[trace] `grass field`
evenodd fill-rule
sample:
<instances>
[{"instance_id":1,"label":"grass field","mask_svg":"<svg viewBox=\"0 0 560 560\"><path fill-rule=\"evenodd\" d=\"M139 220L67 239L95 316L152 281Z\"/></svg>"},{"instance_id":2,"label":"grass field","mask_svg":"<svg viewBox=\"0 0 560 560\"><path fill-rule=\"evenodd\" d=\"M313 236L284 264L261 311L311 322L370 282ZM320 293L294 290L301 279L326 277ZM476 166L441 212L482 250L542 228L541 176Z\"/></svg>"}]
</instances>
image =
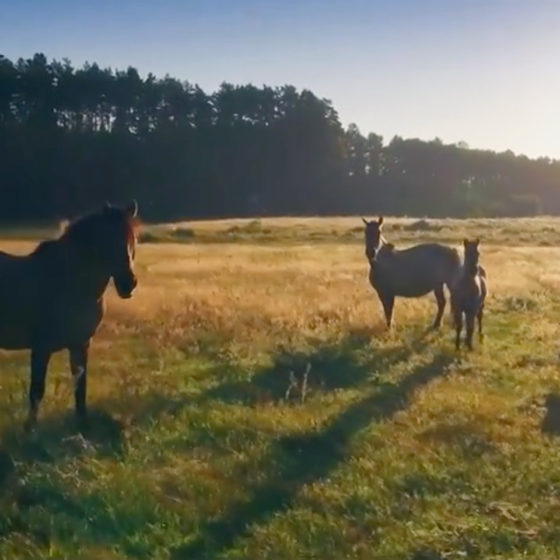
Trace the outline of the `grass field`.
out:
<instances>
[{"instance_id":1,"label":"grass field","mask_svg":"<svg viewBox=\"0 0 560 560\"><path fill-rule=\"evenodd\" d=\"M110 288L107 316L92 345L88 397L92 418L91 428L81 435L73 425L71 381L65 354L52 361L38 432L29 438L22 433L28 380L28 354L0 352L0 559L73 559L381 559L408 560L520 558L560 558L560 388L559 353L560 291L560 219L439 221L389 220L388 239L402 245L426 239L443 239L458 246L464 235L483 237L482 259L490 279L485 343L473 352L455 352L448 314L440 333L426 330L436 311L432 295L418 300L397 300L393 333L383 330L381 308L368 282L358 219L294 219L194 223L147 227L137 253L138 290L132 301L121 301ZM0 243L0 249L24 253L34 245L13 230Z\"/></svg>"}]
</instances>

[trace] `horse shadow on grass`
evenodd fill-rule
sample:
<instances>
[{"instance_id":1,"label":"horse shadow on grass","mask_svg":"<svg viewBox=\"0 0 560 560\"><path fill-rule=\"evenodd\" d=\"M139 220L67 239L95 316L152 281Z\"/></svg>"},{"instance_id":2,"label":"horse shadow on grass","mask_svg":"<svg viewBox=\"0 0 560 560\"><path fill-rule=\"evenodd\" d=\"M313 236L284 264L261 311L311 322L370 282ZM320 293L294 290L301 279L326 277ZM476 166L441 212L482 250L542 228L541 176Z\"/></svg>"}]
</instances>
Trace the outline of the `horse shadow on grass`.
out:
<instances>
[{"instance_id":1,"label":"horse shadow on grass","mask_svg":"<svg viewBox=\"0 0 560 560\"><path fill-rule=\"evenodd\" d=\"M355 435L372 423L390 419L398 412L407 407L416 390L426 385L435 378L444 374L455 358L440 353L430 363L418 367L396 384L385 384L373 393L357 401L337 416L321 431L298 436L280 438L275 444L272 452L277 464L283 465L280 471L271 476L261 485L254 489L250 500L235 504L220 518L212 521L203 526L200 534L185 544L171 551L171 559L177 560L210 558L232 547L237 539L248 534L253 524L265 522L274 515L287 509L304 485L324 479L350 455L350 444Z\"/></svg>"},{"instance_id":2,"label":"horse shadow on grass","mask_svg":"<svg viewBox=\"0 0 560 560\"><path fill-rule=\"evenodd\" d=\"M377 351L370 346L372 333L367 330L351 332L341 341L320 346L309 352L279 352L270 367L259 370L248 380L231 382L227 380L198 396L162 393L156 390L140 396L131 396L123 411L123 395L113 395L89 406L87 423L78 423L72 411L47 414L40 418L35 434L28 436L24 434L20 423L15 423L0 434L0 455L20 463L54 463L82 455L90 455L98 457L122 456L126 453L128 428L146 425L164 415L176 415L187 405L211 399L250 404L301 397L303 376L307 373L307 394L357 385L372 375L372 368L382 369L422 349L427 343L423 334L415 337L405 346ZM236 364L219 361L210 375L220 379L241 378L247 374Z\"/></svg>"},{"instance_id":3,"label":"horse shadow on grass","mask_svg":"<svg viewBox=\"0 0 560 560\"><path fill-rule=\"evenodd\" d=\"M541 425L542 432L550 436L560 436L560 394L556 393L551 393L546 397L545 402L546 412Z\"/></svg>"},{"instance_id":4,"label":"horse shadow on grass","mask_svg":"<svg viewBox=\"0 0 560 560\"><path fill-rule=\"evenodd\" d=\"M28 463L55 463L63 459L67 459L80 455L94 452L98 456L120 455L123 451L123 427L122 422L98 408L89 408L87 422L78 422L72 413L54 414L41 419L35 433L31 434L24 434L22 426L17 425L5 431L1 437L1 446L21 462Z\"/></svg>"},{"instance_id":5,"label":"horse shadow on grass","mask_svg":"<svg viewBox=\"0 0 560 560\"><path fill-rule=\"evenodd\" d=\"M46 546L49 541L48 530L43 531L27 523L25 511L34 507L46 508L54 514L61 513L75 519L82 519L92 538L111 539L108 531L113 525L106 515L94 522L89 518L87 505L82 498L70 495L56 478L43 477L27 479L26 472L41 468L41 464L51 468L62 462L78 457L99 459L105 457L120 458L126 454L128 424L130 420L118 418L104 411L104 407L110 411L114 398L100 403L100 407L89 407L87 423L78 422L72 412L49 415L41 419L34 434L25 435L20 424L4 431L0 438L0 502L16 504L17 508L11 508L0 525L0 537L14 532L25 534ZM168 398L158 393L147 397L135 399L131 405L133 422L140 426L164 413L173 413L184 406L184 398ZM101 498L94 495L87 497L88 502L100 502Z\"/></svg>"},{"instance_id":6,"label":"horse shadow on grass","mask_svg":"<svg viewBox=\"0 0 560 560\"><path fill-rule=\"evenodd\" d=\"M315 394L351 388L367 381L374 381L378 374L392 365L409 357L412 353L421 351L428 343L426 336L431 330L422 331L404 346L377 349L371 346L371 333L367 331L350 332L343 340L318 345L310 351L279 351L269 367L261 368L248 378L219 384L206 392L202 398L216 399L228 403L242 404L250 406L267 403L288 402L304 402L307 398ZM246 376L246 372L238 372L237 377ZM229 372L234 371L233 367L228 367Z\"/></svg>"},{"instance_id":7,"label":"horse shadow on grass","mask_svg":"<svg viewBox=\"0 0 560 560\"><path fill-rule=\"evenodd\" d=\"M41 464L54 465L64 460L83 455L97 456L121 454L123 446L123 431L120 422L101 410L90 408L88 424L78 424L72 414L54 415L48 416L41 421L36 433L28 435L24 434L22 426L18 425L4 431L0 439L0 502L17 504L17 508L9 508L0 527L0 536L13 532L25 534L46 546L49 540L48 531L29 526L25 519L25 510L37 506L46 508L54 512L62 512L74 518L87 518L85 510L75 498L68 495L62 487L54 480L39 477L30 482L25 474Z\"/></svg>"},{"instance_id":8,"label":"horse shadow on grass","mask_svg":"<svg viewBox=\"0 0 560 560\"><path fill-rule=\"evenodd\" d=\"M371 390L377 373L423 349L428 343L424 336L416 336L405 345L380 350L371 346L371 332L351 333L336 344L325 344L307 353L280 352L270 367L257 371L249 381L226 381L198 396L172 395L155 391L145 395L132 397L123 414L122 396L116 395L90 406L87 425L79 424L71 411L46 415L40 419L36 434L25 436L19 423L0 434L0 500L8 496L22 509L38 506L65 513L76 519L86 519L88 513L78 499L69 495L56 481L42 480L26 483L21 473L43 463L55 465L77 457L123 457L127 451L129 426L143 426L165 415L176 415L187 405L213 399L251 404L301 397L303 376L307 372L307 394L362 385ZM328 425L323 432L278 440L273 448L283 469L254 491L252 501L234 506L223 519L207 524L202 537L188 547L174 550L174 558L198 558L216 541L219 549L225 549L253 523L264 519L288 506L300 487L308 482L322 478L347 456L347 446L352 436L371 421L390 416L404 406L413 385L422 384L422 375L419 371L397 386L387 386L375 396L361 400ZM247 373L232 363L218 363L212 373L218 379L243 377ZM23 517L16 515L5 520L3 531L29 532ZM299 385L287 397L291 372ZM96 525L91 527L92 534L106 530ZM39 543L45 537L37 533L34 537Z\"/></svg>"}]
</instances>

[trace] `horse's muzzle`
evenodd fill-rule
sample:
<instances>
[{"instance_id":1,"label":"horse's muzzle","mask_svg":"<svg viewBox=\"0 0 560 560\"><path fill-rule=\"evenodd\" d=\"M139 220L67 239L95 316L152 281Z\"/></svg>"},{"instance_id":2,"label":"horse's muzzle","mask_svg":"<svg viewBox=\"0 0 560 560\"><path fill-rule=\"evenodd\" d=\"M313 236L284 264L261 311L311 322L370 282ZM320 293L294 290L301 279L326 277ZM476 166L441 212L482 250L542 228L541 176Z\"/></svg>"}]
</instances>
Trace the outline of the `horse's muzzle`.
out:
<instances>
[{"instance_id":1,"label":"horse's muzzle","mask_svg":"<svg viewBox=\"0 0 560 560\"><path fill-rule=\"evenodd\" d=\"M124 299L128 299L132 297L133 292L136 287L138 283L136 278L134 275L125 279L120 279L114 278L115 287L119 296Z\"/></svg>"}]
</instances>

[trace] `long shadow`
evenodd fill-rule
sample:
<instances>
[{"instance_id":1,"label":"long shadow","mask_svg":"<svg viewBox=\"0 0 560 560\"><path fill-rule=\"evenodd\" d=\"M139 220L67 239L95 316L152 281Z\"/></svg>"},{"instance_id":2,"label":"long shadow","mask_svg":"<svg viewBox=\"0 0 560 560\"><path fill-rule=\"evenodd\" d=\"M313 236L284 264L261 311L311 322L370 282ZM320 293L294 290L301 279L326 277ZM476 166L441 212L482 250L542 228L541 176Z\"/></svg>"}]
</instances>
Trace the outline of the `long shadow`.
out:
<instances>
[{"instance_id":1,"label":"long shadow","mask_svg":"<svg viewBox=\"0 0 560 560\"><path fill-rule=\"evenodd\" d=\"M246 380L223 383L207 391L204 397L231 403L238 403L252 405L291 399L295 397L302 397L302 390L307 394L319 391L325 391L346 388L363 382L372 370L368 364L357 358L362 346L354 341L346 340L341 343L322 346L310 352L292 352L282 351L275 358L271 366L258 371ZM302 389L303 382L306 388Z\"/></svg>"},{"instance_id":2,"label":"long shadow","mask_svg":"<svg viewBox=\"0 0 560 560\"><path fill-rule=\"evenodd\" d=\"M71 411L42 418L35 434L29 435L24 434L21 425L15 425L11 428L4 431L1 437L2 447L9 451L20 461L28 463L54 463L62 459L66 459L94 451L99 456L120 455L123 451L123 427L122 422L96 407L89 410L87 423L78 423Z\"/></svg>"},{"instance_id":3,"label":"long shadow","mask_svg":"<svg viewBox=\"0 0 560 560\"><path fill-rule=\"evenodd\" d=\"M406 346L375 351L369 347L371 332L352 332L340 343L323 345L309 353L295 353L281 352L275 358L272 367L261 369L250 380L234 382L226 381L197 396L172 395L155 392L139 397L132 397L125 413L120 415L111 411L118 410L122 413L122 398L117 395L97 402L89 408L89 417L87 425L78 424L71 410L44 416L40 418L36 434L31 437L24 435L21 424L17 423L0 433L0 452L9 458L26 463L54 463L85 454L94 454L98 457L121 456L126 451L126 429L128 425L141 426L165 414L176 414L188 404L203 402L209 398L253 404L265 400L278 400L285 397L289 387L291 374L299 383L296 393L301 389L302 374L308 370L308 392L333 390L353 386L362 382L371 374L372 368L383 369L415 352L420 351L427 343L423 333L415 338ZM234 376L241 377L244 373L237 365L221 361L209 375L230 378Z\"/></svg>"},{"instance_id":4,"label":"long shadow","mask_svg":"<svg viewBox=\"0 0 560 560\"><path fill-rule=\"evenodd\" d=\"M237 539L245 535L254 523L265 521L273 515L288 508L296 495L304 485L324 478L348 456L350 443L354 436L372 422L388 419L407 406L416 389L427 384L436 377L444 373L454 359L447 355L438 355L428 364L418 368L396 384L386 384L375 393L356 402L331 421L323 431L298 437L290 437L279 439L273 452L275 463L283 465L280 471L255 490L250 500L233 505L223 517L209 523L202 528L201 535L184 545L171 551L171 559L176 560L208 558L230 548Z\"/></svg>"},{"instance_id":5,"label":"long shadow","mask_svg":"<svg viewBox=\"0 0 560 560\"><path fill-rule=\"evenodd\" d=\"M77 424L72 411L41 417L36 435L29 437L23 434L21 425L17 424L0 434L0 499L10 494L22 512L28 507L41 506L54 511L64 512L76 519L86 518L86 511L80 502L66 494L63 488L48 480L22 484L20 469L34 468L37 463L56 464L78 456L119 457L126 453L127 425L141 426L165 414L176 414L189 403L199 403L209 398L214 398L254 403L262 399L277 399L285 396L289 371L301 380L301 374L309 368L309 391L326 391L362 384L375 371L381 372L428 345L424 332L403 346L379 351L370 346L371 332L353 333L336 345L326 345L308 353L279 353L272 367L258 371L249 382L224 383L198 396L172 395L156 392L132 398L125 416L112 415L112 410L122 410L122 398L117 396L97 402L89 411L89 423L85 426ZM274 447L283 470L254 492L254 499L247 503L238 505L222 520L209 524L204 533L206 537L193 545L193 550L205 551L209 542L221 539L220 548L225 548L253 522L266 517L287 505L300 487L308 481L324 477L331 468L344 458L346 444L354 433L384 410L396 397L390 397L390 387L386 387L378 397L362 400L336 420L322 433L299 438L283 438ZM1 532L30 531L23 515L17 514L5 520ZM211 374L220 378L244 374L229 363L219 363ZM191 557L191 552L176 550L176 558ZM107 528L91 526L92 534ZM40 543L45 536L38 532L34 537Z\"/></svg>"},{"instance_id":6,"label":"long shadow","mask_svg":"<svg viewBox=\"0 0 560 560\"><path fill-rule=\"evenodd\" d=\"M360 384L377 372L385 370L394 364L405 359L414 352L419 352L429 344L426 339L431 330L422 330L406 346L376 350L370 346L371 335L369 331L351 333L341 341L321 345L308 352L279 352L275 357L272 365L258 371L246 380L222 383L206 392L202 398L218 399L225 402L253 405L297 398L302 400L311 394L349 388Z\"/></svg>"}]
</instances>

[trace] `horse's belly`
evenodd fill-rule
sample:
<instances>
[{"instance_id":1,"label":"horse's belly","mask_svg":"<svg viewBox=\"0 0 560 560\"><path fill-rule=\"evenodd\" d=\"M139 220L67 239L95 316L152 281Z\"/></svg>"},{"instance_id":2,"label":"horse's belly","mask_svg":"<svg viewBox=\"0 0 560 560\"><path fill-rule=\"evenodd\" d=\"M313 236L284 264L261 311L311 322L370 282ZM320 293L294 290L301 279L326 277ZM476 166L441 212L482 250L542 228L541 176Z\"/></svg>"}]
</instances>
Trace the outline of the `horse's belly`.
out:
<instances>
[{"instance_id":1,"label":"horse's belly","mask_svg":"<svg viewBox=\"0 0 560 560\"><path fill-rule=\"evenodd\" d=\"M31 347L31 331L27 326L10 324L11 325L6 325L0 324L0 348L10 350L26 349Z\"/></svg>"},{"instance_id":2,"label":"horse's belly","mask_svg":"<svg viewBox=\"0 0 560 560\"><path fill-rule=\"evenodd\" d=\"M29 308L29 303L24 298L18 297L18 294L13 291L11 294L7 294L0 298L0 348L7 349L22 349L29 348L31 344L32 330L32 315Z\"/></svg>"},{"instance_id":3,"label":"horse's belly","mask_svg":"<svg viewBox=\"0 0 560 560\"><path fill-rule=\"evenodd\" d=\"M431 281L419 282L403 282L399 280L389 279L379 279L370 277L370 280L373 286L379 291L383 293L389 293L398 296L408 298L415 298L423 296L427 294L435 289L435 283Z\"/></svg>"},{"instance_id":4,"label":"horse's belly","mask_svg":"<svg viewBox=\"0 0 560 560\"><path fill-rule=\"evenodd\" d=\"M102 302L93 302L92 304L82 305L66 305L56 310L56 313L47 324L43 326L44 335L53 349L58 349L65 348L72 345L86 342L92 338L96 331L103 317L104 308Z\"/></svg>"},{"instance_id":5,"label":"horse's belly","mask_svg":"<svg viewBox=\"0 0 560 560\"><path fill-rule=\"evenodd\" d=\"M415 298L423 296L434 290L435 287L433 283L429 283L427 282L412 286L404 285L396 285L396 295L407 298Z\"/></svg>"}]
</instances>

